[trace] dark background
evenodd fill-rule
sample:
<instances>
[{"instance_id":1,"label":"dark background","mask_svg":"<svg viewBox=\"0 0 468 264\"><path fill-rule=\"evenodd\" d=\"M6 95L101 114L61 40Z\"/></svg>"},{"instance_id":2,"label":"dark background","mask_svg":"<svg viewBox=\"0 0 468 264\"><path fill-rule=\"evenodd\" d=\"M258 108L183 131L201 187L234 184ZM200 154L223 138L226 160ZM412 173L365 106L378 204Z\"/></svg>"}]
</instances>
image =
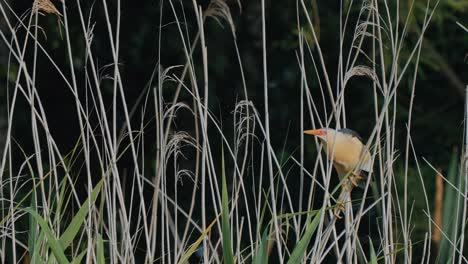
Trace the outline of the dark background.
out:
<instances>
[{"instance_id":1,"label":"dark background","mask_svg":"<svg viewBox=\"0 0 468 264\"><path fill-rule=\"evenodd\" d=\"M441 1L425 36L417 78L412 127L413 141L419 154L438 164L444 164L449 160L451 149L461 143L464 99L464 86L467 81L467 52L468 34L454 22L465 23L468 5L460 1ZM266 1L267 42L270 116L273 144L281 147L285 142L287 149L298 147L299 143L300 84L301 80L296 55L298 44L295 1ZM131 1L121 1L120 61L125 91L130 107L145 89L158 61L158 33L160 14L159 1L143 1L136 5ZM234 47L232 35L228 23L219 24L209 17L206 24L206 41L209 55L210 109L225 120L230 118L236 102L244 98L239 66ZM245 73L249 99L263 112L263 79L260 1L243 1L241 10L235 1L229 1L236 30L237 40ZM53 130L77 131L61 124L71 116L67 114L74 110L73 98L61 79L43 56L39 53L38 88L47 110ZM351 80L346 94L348 127L354 129L365 139L374 128L372 82L366 77L356 77ZM336 83L337 60L339 48L339 3L319 2L317 7L319 40L332 86ZM163 20L161 64L165 67L184 64L184 53L170 6L165 3L163 11ZM64 72L68 73L66 57L66 44L55 16L41 16L39 22L43 31L41 42ZM99 65L104 66L112 62L108 35L101 3L94 3L93 8L94 28L93 51ZM411 71L401 83L397 96L397 134L404 139L411 91ZM77 12L69 12L71 34L79 41L72 41L79 86L84 79L84 43ZM417 1L410 24L401 60L402 64L417 40L424 15L425 1ZM182 1L187 21L188 32L192 41L197 29L191 1ZM347 51L360 7L355 3L350 16L344 51ZM311 67L307 74L312 93L320 101L317 79ZM14 1L11 6L20 14L29 8L29 1ZM104 95L112 95L111 82L103 81ZM65 133L56 133L56 137L63 138L63 144L67 143L69 136ZM81 3L85 11L89 12L93 2ZM401 13L406 14L409 10L407 4L400 4ZM67 3L69 10L76 10L76 3L71 1ZM180 101L189 101L190 95L183 93ZM112 75L112 69L102 70L102 75ZM167 88L167 103L171 98L171 91ZM209 0L198 1L205 8ZM198 49L194 59L202 60ZM304 22L306 38L311 37ZM294 131L286 141L287 131ZM2 44L3 54L7 53L6 46ZM1 71L5 77L6 69L4 64ZM309 117L304 124L311 126ZM111 11L117 8L108 3ZM61 6L55 2L60 12ZM178 5L177 13L182 11Z\"/></svg>"}]
</instances>

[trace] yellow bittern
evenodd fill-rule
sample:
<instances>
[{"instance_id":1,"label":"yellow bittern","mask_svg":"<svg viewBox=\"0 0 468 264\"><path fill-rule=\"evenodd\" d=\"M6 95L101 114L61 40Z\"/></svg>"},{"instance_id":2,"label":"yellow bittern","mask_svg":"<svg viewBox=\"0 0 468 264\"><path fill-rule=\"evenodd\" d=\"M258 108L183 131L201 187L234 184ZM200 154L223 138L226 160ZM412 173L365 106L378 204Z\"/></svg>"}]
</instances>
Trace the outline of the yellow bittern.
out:
<instances>
[{"instance_id":1,"label":"yellow bittern","mask_svg":"<svg viewBox=\"0 0 468 264\"><path fill-rule=\"evenodd\" d=\"M306 134L313 135L319 138L324 146L328 159L332 160L334 168L336 170L342 184L342 191L337 201L337 208L334 212L337 218L341 218L339 213L345 209L344 206L346 202L350 202L350 194L354 186L361 186L365 183L366 173L371 170L371 155L364 145L361 137L354 131L350 129L342 129L336 130L329 128L320 128L322 129L308 130L303 132Z\"/></svg>"}]
</instances>

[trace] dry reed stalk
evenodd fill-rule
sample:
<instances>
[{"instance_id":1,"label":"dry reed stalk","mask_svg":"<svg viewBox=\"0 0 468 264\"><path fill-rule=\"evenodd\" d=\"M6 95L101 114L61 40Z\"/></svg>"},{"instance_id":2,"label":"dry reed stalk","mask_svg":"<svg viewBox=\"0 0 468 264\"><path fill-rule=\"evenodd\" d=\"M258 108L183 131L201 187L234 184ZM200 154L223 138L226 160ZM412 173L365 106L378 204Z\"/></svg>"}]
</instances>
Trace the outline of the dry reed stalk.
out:
<instances>
[{"instance_id":1,"label":"dry reed stalk","mask_svg":"<svg viewBox=\"0 0 468 264\"><path fill-rule=\"evenodd\" d=\"M62 15L57 9L53 3L49 0L35 0L33 10L38 13L44 15L44 13L47 14L53 14L59 17L59 19Z\"/></svg>"}]
</instances>

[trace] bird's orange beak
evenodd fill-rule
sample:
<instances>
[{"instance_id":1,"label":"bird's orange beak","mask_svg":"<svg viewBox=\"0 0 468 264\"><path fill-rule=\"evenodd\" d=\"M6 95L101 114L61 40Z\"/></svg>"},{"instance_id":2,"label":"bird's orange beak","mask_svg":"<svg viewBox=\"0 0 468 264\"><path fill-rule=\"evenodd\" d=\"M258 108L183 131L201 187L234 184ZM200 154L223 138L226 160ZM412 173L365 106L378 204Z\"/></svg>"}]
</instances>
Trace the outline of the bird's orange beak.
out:
<instances>
[{"instance_id":1,"label":"bird's orange beak","mask_svg":"<svg viewBox=\"0 0 468 264\"><path fill-rule=\"evenodd\" d=\"M305 134L317 136L322 136L326 135L326 131L322 129L317 129L315 130L308 130L304 131Z\"/></svg>"}]
</instances>

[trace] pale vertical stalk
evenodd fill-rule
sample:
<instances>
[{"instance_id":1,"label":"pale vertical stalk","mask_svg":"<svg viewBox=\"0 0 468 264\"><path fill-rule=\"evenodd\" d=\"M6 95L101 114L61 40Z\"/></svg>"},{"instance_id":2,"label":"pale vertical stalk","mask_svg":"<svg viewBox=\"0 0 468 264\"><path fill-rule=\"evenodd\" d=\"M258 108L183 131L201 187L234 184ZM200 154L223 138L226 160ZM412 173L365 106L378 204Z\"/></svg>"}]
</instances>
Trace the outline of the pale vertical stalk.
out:
<instances>
[{"instance_id":1,"label":"pale vertical stalk","mask_svg":"<svg viewBox=\"0 0 468 264\"><path fill-rule=\"evenodd\" d=\"M300 110L300 164L301 168L300 173L300 179L299 183L300 187L299 192L299 204L298 208L299 212L302 212L303 208L302 202L304 193L304 132L303 134L304 128L304 101L303 103L304 97L304 82L305 82L303 73L301 75L301 84L300 91L301 89ZM303 36L301 35L300 39L301 39L300 43L301 61L302 65L304 65L303 42ZM297 230L296 241L299 241L300 230ZM299 216L298 225L300 228L302 218L303 217Z\"/></svg>"},{"instance_id":2,"label":"pale vertical stalk","mask_svg":"<svg viewBox=\"0 0 468 264\"><path fill-rule=\"evenodd\" d=\"M160 13L158 35L158 62L157 66L158 86L153 90L156 116L156 142L157 147L155 163L156 163L155 170L155 176L153 180L154 188L152 200L153 202L151 209L151 216L152 216L150 228L152 241L150 254L146 259L157 259L156 251L158 230L157 228L158 224L158 204L160 175L165 169L165 164L164 160L165 152L164 118L163 101L163 90L164 78L163 69L161 65L162 27L163 12L164 4L163 6L164 1L161 1L159 9ZM167 126L170 127L170 121Z\"/></svg>"},{"instance_id":3,"label":"pale vertical stalk","mask_svg":"<svg viewBox=\"0 0 468 264\"><path fill-rule=\"evenodd\" d=\"M166 263L170 264L171 263L170 258L171 252L169 244L169 232L167 228L168 223L168 219L166 211L167 207L166 199L163 196L161 199L161 244L161 256L163 256L161 260L163 264ZM161 180L161 193L163 194L167 194L167 177L163 177ZM148 262L152 262L151 258ZM166 248L167 245L167 250Z\"/></svg>"},{"instance_id":4,"label":"pale vertical stalk","mask_svg":"<svg viewBox=\"0 0 468 264\"><path fill-rule=\"evenodd\" d=\"M127 129L130 143L131 151L135 168L134 171L136 178L139 193L141 198L143 196L143 174L140 172L136 150L134 142L134 138L130 120L129 113L125 99L125 95L118 67L118 56L119 38L120 22L117 23L116 32L115 45L114 42L114 38L112 34L112 29L111 25L106 1L103 0L104 11L106 19L110 41L110 44L113 56L114 62L114 67L116 79L114 82L117 82L122 102L123 112L125 119L126 123L125 125ZM147 217L142 217L143 222L144 234L146 240L146 244L147 252L151 252L150 244ZM145 203L144 199L140 199L140 210L142 214L146 214L147 212ZM117 8L117 20L120 20L120 8ZM124 208L125 203L121 204ZM114 156L118 153L113 153ZM118 151L115 148L114 151Z\"/></svg>"},{"instance_id":5,"label":"pale vertical stalk","mask_svg":"<svg viewBox=\"0 0 468 264\"><path fill-rule=\"evenodd\" d=\"M465 198L461 197L459 199L464 199L463 206L462 218L461 225L461 232L459 242L460 240L459 248L459 252L463 252L464 246L465 235L466 223L467 216L468 184L468 84L465 90L466 95L465 96L465 119L464 117L465 125L464 130L465 141L464 143L465 145L463 161L463 168L460 177L464 179L464 194ZM462 263L462 254L460 254L458 262L460 264Z\"/></svg>"},{"instance_id":6,"label":"pale vertical stalk","mask_svg":"<svg viewBox=\"0 0 468 264\"><path fill-rule=\"evenodd\" d=\"M256 232L257 235L256 240L257 244L260 244L261 239L262 235L262 230L260 229L262 222L261 224L262 212L262 203L263 191L262 190L263 180L264 156L264 144L261 144L260 157L259 173L258 178L259 178L258 185L258 192L256 204L257 209L256 212L256 221L257 219ZM254 146L252 144L252 151ZM257 253L258 255L258 251L257 249Z\"/></svg>"},{"instance_id":7,"label":"pale vertical stalk","mask_svg":"<svg viewBox=\"0 0 468 264\"><path fill-rule=\"evenodd\" d=\"M276 204L276 197L275 192L273 168L271 148L270 131L269 127L268 94L268 83L267 62L266 39L266 31L265 8L265 0L261 0L262 18L262 32L263 54L263 76L264 88L265 122L265 135L267 154L269 172L270 184L270 191L272 214L274 222L276 243L277 247L278 256L281 264L284 262L283 258L281 241L280 236L280 231L278 223Z\"/></svg>"},{"instance_id":8,"label":"pale vertical stalk","mask_svg":"<svg viewBox=\"0 0 468 264\"><path fill-rule=\"evenodd\" d=\"M111 133L102 94L100 89L99 80L95 62L93 56L89 40L87 39L86 47L88 51L87 56L89 60L89 64L91 68L92 76L92 81L96 88L97 99L99 103L96 107L98 109L97 113L101 114L100 127L104 136L103 135L104 142L108 141L104 146L106 150L108 150L106 154L110 160L108 169L115 183L113 185L116 191L115 193L122 210L122 217L121 217L123 228L123 235L126 239L130 239L130 232L129 227L127 220L128 215L125 206L119 175L116 164L117 164L117 154L113 147ZM85 27L83 15L81 11L80 3L77 1L80 20L83 32L87 32ZM114 217L118 217L115 214Z\"/></svg>"},{"instance_id":9,"label":"pale vertical stalk","mask_svg":"<svg viewBox=\"0 0 468 264\"><path fill-rule=\"evenodd\" d=\"M300 132L299 130L300 136L300 178L299 182L300 186L299 193L299 200L298 211L302 213L303 207L302 203L304 192L304 167L305 169L304 162L304 132L303 134L304 128L304 102L305 76L304 72L301 70L300 98ZM298 36L299 44L300 62L301 68L305 65L304 58L304 39L302 29L300 26L300 22L298 2L296 0L296 11L297 29L299 33ZM296 232L296 241L299 241L300 237L300 228ZM298 218L298 226L301 227L302 218L300 215Z\"/></svg>"},{"instance_id":10,"label":"pale vertical stalk","mask_svg":"<svg viewBox=\"0 0 468 264\"><path fill-rule=\"evenodd\" d=\"M202 187L201 191L202 195L201 203L202 211L202 229L205 230L207 226L206 217L206 189L205 182L206 184L207 156L208 155L207 150L208 146L207 141L207 125L208 127L207 115L208 109L205 109L205 111L200 111L200 118L203 113L203 119L201 123L203 134L202 157L202 166L201 170L202 176ZM208 98L208 80L207 59L207 55L204 32L204 23L199 14L203 11L199 6L194 3L194 7L198 10L197 15L197 19L200 32L200 38L202 54L203 62L204 84L204 104L207 108ZM208 263L208 253L209 255L208 246L208 237L205 236L203 240L203 255L205 262L203 263ZM194 89L198 92L197 88Z\"/></svg>"},{"instance_id":11,"label":"pale vertical stalk","mask_svg":"<svg viewBox=\"0 0 468 264\"><path fill-rule=\"evenodd\" d=\"M395 30L391 25L391 17L389 8L386 1L384 4L387 14L390 31L390 42L392 45L392 56L391 71L389 77L389 83L388 85L389 89L394 89L395 96L393 100L393 115L391 119L392 120L391 125L387 120L388 128L392 128L388 130L387 135L391 130L391 136L389 143L389 150L387 160L390 161L394 160L395 146L396 111L397 107L397 100L396 98L398 90L398 82L396 81L398 78L399 46L398 48L399 22L399 0L396 3L396 15ZM411 250L408 224L408 209L407 176L404 180L403 207L403 216L400 216L400 222L402 222L405 261L411 262ZM393 165L388 166L389 172L389 176L394 177L393 169ZM396 209L401 210L400 204L397 198L396 204ZM403 75L405 71L403 69L401 75ZM399 197L397 191L395 197Z\"/></svg>"},{"instance_id":12,"label":"pale vertical stalk","mask_svg":"<svg viewBox=\"0 0 468 264\"><path fill-rule=\"evenodd\" d=\"M238 136L238 133L236 125L239 121L238 122L237 117L234 113L233 128L233 132L234 144L233 149L234 152L233 163L232 188L231 196L230 200L232 201L232 215L231 220L229 226L231 227L230 234L232 240L237 237L233 235L234 230L241 231L241 222L239 208L237 205L238 201L236 198L241 188L242 181L241 180L241 175L237 173L236 167L237 165L238 155L240 146L237 140ZM240 246L240 240L238 235L237 238L237 242L235 246L234 243L231 244L233 248L233 254L236 259L240 259L241 256L240 251L241 251ZM239 177L239 187L237 187L238 183L237 182L237 174Z\"/></svg>"},{"instance_id":13,"label":"pale vertical stalk","mask_svg":"<svg viewBox=\"0 0 468 264\"><path fill-rule=\"evenodd\" d=\"M408 246L408 237L410 233L409 227L407 221L407 206L408 184L408 165L410 157L409 155L410 153L409 147L411 136L411 130L412 116L413 106L416 89L416 85L417 73L422 45L419 45L418 49L418 53L416 57L415 67L413 75L413 79L412 86L411 95L408 114L407 131L405 158L404 184L404 224L403 228L404 230L403 234L405 241L405 260L409 262L410 258L407 248ZM429 219L428 226L429 232L431 232L431 225ZM430 243L428 243L429 248L428 253L428 261L430 254Z\"/></svg>"},{"instance_id":14,"label":"pale vertical stalk","mask_svg":"<svg viewBox=\"0 0 468 264\"><path fill-rule=\"evenodd\" d=\"M342 115L342 120L343 128L347 128L346 121L346 116L345 97L344 95L346 87L344 80L345 69L343 63L343 48L347 22L347 17L343 24L343 15L344 11L343 4L343 0L340 0L340 21L339 52L338 66L337 87L337 100L339 100L337 103L339 106L337 111ZM352 208L352 204L346 205L345 216L345 227L346 233L345 237L346 257L346 263L352 263L353 251L351 240L351 236L353 232L353 227L351 224L353 221ZM353 4L353 1L350 1L348 9L347 14L348 16ZM351 202L351 193L348 193L347 200ZM339 126L340 121L337 121L337 128L341 128ZM341 92L342 96L338 96Z\"/></svg>"},{"instance_id":15,"label":"pale vertical stalk","mask_svg":"<svg viewBox=\"0 0 468 264\"><path fill-rule=\"evenodd\" d=\"M162 73L163 70L161 64L162 33L163 5L164 1L160 1L159 9L160 13L158 35L158 53L157 74L158 84L153 90L154 101L156 130L156 144L157 148L155 160L155 167L154 174L158 175L159 166L163 166L163 152L162 150L164 134L163 127L164 127L163 110L162 87L163 86ZM157 231L157 206L153 203L151 210L151 217L152 217L150 226L151 240L151 249L148 256L147 253L147 259L156 259ZM154 190L153 197L153 201L157 200L155 196L158 194ZM152 186L155 190L159 187L156 186ZM182 244L184 243L184 239L182 239Z\"/></svg>"},{"instance_id":16,"label":"pale vertical stalk","mask_svg":"<svg viewBox=\"0 0 468 264\"><path fill-rule=\"evenodd\" d=\"M7 187L4 187L4 176L5 172L4 170L5 162L4 158L8 155L9 162L9 166L8 171L10 182L13 178L13 170L11 164L12 155L11 154L11 148L7 146L9 146L11 140L10 136L11 130L11 122L10 121L13 114L16 101L16 97L18 89L14 89L11 101L10 103L10 90L9 83L7 83L6 88L6 100L7 122L7 133L4 147L2 151L2 159L0 175L0 197L4 197L5 194L4 191ZM12 212L11 207L11 203L7 203L6 199L1 199L1 204L2 208L9 208L8 211ZM7 76L9 77L10 70L11 64L11 55L9 55L8 58ZM2 252L6 252L6 239L2 239L1 246ZM0 254L0 261L4 264L6 262L5 257L6 259L6 254ZM0 228L6 228L3 221ZM34 177L32 182L35 184ZM37 200L37 196L33 197L38 201ZM11 190L11 184L10 187Z\"/></svg>"},{"instance_id":17,"label":"pale vertical stalk","mask_svg":"<svg viewBox=\"0 0 468 264\"><path fill-rule=\"evenodd\" d=\"M341 128L340 124L342 124L342 128L346 128L346 113L344 96L339 97L339 94L344 94L345 87L343 79L344 75L343 70L343 50L344 38L346 26L343 22L343 0L340 0L339 17L339 50L337 70L336 87L337 102L338 107L337 108L337 112L341 115L342 119L338 118L336 119L337 128ZM350 8L352 5L352 0L350 4Z\"/></svg>"},{"instance_id":18,"label":"pale vertical stalk","mask_svg":"<svg viewBox=\"0 0 468 264\"><path fill-rule=\"evenodd\" d=\"M392 198L391 193L391 185L390 174L387 180L389 196L388 194L387 199L388 200L382 199L382 216L383 237L384 241L383 246L384 253L387 262L392 262L392 256L389 252L393 252L391 233L390 231L392 224L392 219L389 214L391 213L390 206ZM373 0L373 5L375 9L375 18L374 22L377 28L378 44L379 50L380 62L382 66L384 65L384 51L381 29L380 21L379 4L377 0ZM381 75L382 77L381 82L383 85L382 87L385 95L388 95L386 80L386 75L385 68L381 67ZM381 193L385 193L385 171L386 170L382 170ZM384 169L387 167L384 164ZM388 151L387 156L388 158Z\"/></svg>"},{"instance_id":19,"label":"pale vertical stalk","mask_svg":"<svg viewBox=\"0 0 468 264\"><path fill-rule=\"evenodd\" d=\"M16 246L15 246L17 242L16 240L15 229L15 220L14 199L14 193L13 184L14 180L13 169L12 161L11 148L9 148L9 158L8 162L9 166L9 173L10 179L9 183L10 195L10 199L9 204L10 202L9 210L11 217L12 243L12 261L15 262L17 261L16 250Z\"/></svg>"},{"instance_id":20,"label":"pale vertical stalk","mask_svg":"<svg viewBox=\"0 0 468 264\"><path fill-rule=\"evenodd\" d=\"M27 40L29 36L28 32L30 31L31 20L34 20L34 44L32 72L31 79L31 83L32 87L29 85L27 86L28 90L28 94L30 102L31 122L33 142L34 147L36 154L35 156L38 175L42 182L41 186L41 190L43 202L44 210L43 214L44 218L48 218L48 204L46 195L44 187L44 179L42 163L42 153L40 145L40 141L36 117L34 113L35 111L35 77L37 58L37 38L38 16L38 10L35 8L33 8L31 14L29 23L27 31ZM27 41L26 39L24 48L24 52L26 52L27 45ZM36 0L33 5L33 6L39 3Z\"/></svg>"},{"instance_id":21,"label":"pale vertical stalk","mask_svg":"<svg viewBox=\"0 0 468 264\"><path fill-rule=\"evenodd\" d=\"M242 190L245 198L244 200L246 208L247 218L249 233L249 237L251 245L255 244L254 243L253 226L251 221L250 208L248 201L247 194L243 182L243 176L246 169L248 165L247 162L250 146L250 141L249 139L253 133L250 129L252 125L252 131L254 128L254 124L251 124L250 113L250 109L251 105L248 96L247 87L245 79L243 67L239 49L237 43L237 38L234 30L232 33L233 37L233 41L239 66L243 90L245 101L246 129L245 138L244 155L242 161L242 166L241 171L239 175L241 182L242 186ZM254 247L250 247L252 256L254 254ZM251 152L253 154L253 148Z\"/></svg>"},{"instance_id":22,"label":"pale vertical stalk","mask_svg":"<svg viewBox=\"0 0 468 264\"><path fill-rule=\"evenodd\" d=\"M207 133L208 125L208 70L207 51L205 42L204 27L204 22L201 8L192 0L196 15L200 36L200 41L202 53L204 81L204 96L203 108L200 101L200 99L194 108L197 106L200 114L202 132L203 138L202 157L201 162L202 166L201 171L201 197L202 219L202 229L205 230L207 226L206 213L206 178L207 172L210 179L210 183L212 184L210 171L208 166L210 155L209 151L208 132ZM209 263L208 241L206 235L203 239L203 256L205 263ZM192 83L196 98L200 98L196 81L193 70L191 68L189 74L190 72L192 79Z\"/></svg>"},{"instance_id":23,"label":"pale vertical stalk","mask_svg":"<svg viewBox=\"0 0 468 264\"><path fill-rule=\"evenodd\" d=\"M80 100L78 97L78 89L76 81L76 77L73 62L73 57L70 36L68 21L68 14L66 6L66 2L62 2L62 12L64 19L65 38L67 46L67 52L70 68L71 77L72 81L72 85L73 91L75 95L75 105L80 128L80 138L82 142L84 158L85 158L85 163L88 185L89 190L93 189L92 188L91 178L90 161L90 151L88 147L89 142L87 142L85 134L83 120L80 109ZM91 228L88 228L87 231L88 240L87 247L87 255L91 254L92 248L92 239ZM87 222L91 223L91 214L89 214ZM89 206L89 210L91 210L91 203Z\"/></svg>"},{"instance_id":24,"label":"pale vertical stalk","mask_svg":"<svg viewBox=\"0 0 468 264\"><path fill-rule=\"evenodd\" d=\"M15 224L14 195L15 195L12 184L14 181L12 169L12 160L11 149L9 145L11 141L11 129L13 122L14 109L15 103L13 103L12 106L11 115L8 120L7 139L8 139L5 145L5 150L9 150L3 152L3 156L2 160L1 169L2 175L4 171L6 158L8 153L9 159L9 174L10 182L9 186L10 190L10 201L9 211L11 215L12 227L11 225L12 235L12 245L15 245L16 245ZM8 45L8 41L1 30L0 33L4 41L8 46L10 50L18 61L19 66L20 65L17 77L15 83L15 89L13 102L17 101L16 100L16 94L18 89L21 89L19 84L23 71L27 81L29 76L22 58L24 58L29 37L27 33L24 46L22 52L19 46L19 42L16 36L16 32L12 28L8 19L5 20L12 34L12 41L15 45L21 59L17 57L13 50L12 46ZM16 253L16 247L14 246L12 248L13 262L15 262L17 258ZM32 11L28 24L27 32L29 32L31 22L33 15ZM7 18L6 14L3 8L3 5L0 4L1 11L4 18ZM43 197L44 192L42 192L43 203L47 200ZM29 88L30 83L26 82ZM45 209L47 208L47 205L44 205Z\"/></svg>"},{"instance_id":25,"label":"pale vertical stalk","mask_svg":"<svg viewBox=\"0 0 468 264\"><path fill-rule=\"evenodd\" d=\"M161 179L165 170L163 166L164 164L164 155L166 146L170 132L171 125L173 118L174 108L171 108L168 117L167 125L164 130L164 123L161 119L160 144L158 153L160 153L157 160L156 173L153 183L155 188L153 196L153 212L158 212L158 205L160 182ZM189 49L186 45L184 35L182 31L178 17L173 4L172 0L168 0L175 19L179 34L181 38L184 49L184 53L186 57L186 63L180 79L181 79L177 87L172 101L172 105L176 105L185 77L188 72L192 70L191 58L200 36L200 31L198 31L193 42L192 48ZM197 188L193 188L191 206L189 212L189 219L191 218L195 205L195 197ZM159 90L159 105L161 116L162 116L163 101L162 98L162 84ZM198 182L199 172L198 174L199 162L199 154L197 150L197 159L195 179L195 183ZM183 244L188 234L189 226L189 222L187 222L182 238L182 244ZM154 219L154 226L157 226L157 216ZM198 141L198 128L196 128L197 138Z\"/></svg>"},{"instance_id":26,"label":"pale vertical stalk","mask_svg":"<svg viewBox=\"0 0 468 264\"><path fill-rule=\"evenodd\" d=\"M326 71L326 66L318 39L316 35L314 27L307 9L304 0L300 0L305 15L309 24L310 29L314 40L314 42L316 45L317 51L319 58L320 65L322 68L322 72L324 76L326 86L332 107L333 113L332 111L332 116L334 116L337 123L337 127L339 127L339 124L340 120L338 114L338 110L336 106L335 100L332 89L327 70Z\"/></svg>"}]
</instances>

